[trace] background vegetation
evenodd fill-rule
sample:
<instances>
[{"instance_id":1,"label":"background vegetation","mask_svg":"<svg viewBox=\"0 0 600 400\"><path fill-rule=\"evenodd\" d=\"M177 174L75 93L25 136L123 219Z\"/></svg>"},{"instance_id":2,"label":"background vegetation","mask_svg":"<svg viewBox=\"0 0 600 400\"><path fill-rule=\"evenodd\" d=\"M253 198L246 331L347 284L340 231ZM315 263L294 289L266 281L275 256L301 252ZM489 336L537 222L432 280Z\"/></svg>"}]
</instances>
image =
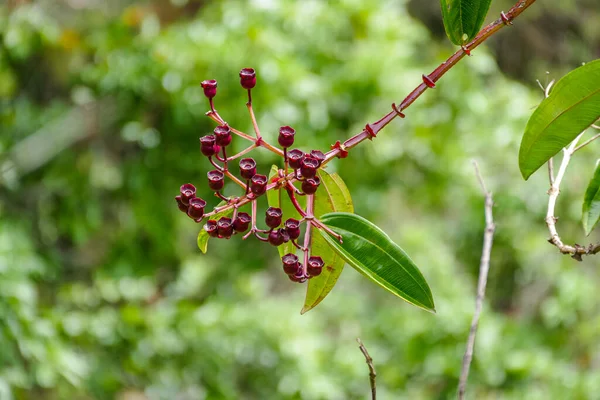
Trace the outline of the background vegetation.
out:
<instances>
[{"instance_id":1,"label":"background vegetation","mask_svg":"<svg viewBox=\"0 0 600 400\"><path fill-rule=\"evenodd\" d=\"M458 66L409 110L406 116L329 168L340 172L353 194L356 212L376 222L412 255L432 288L438 313L432 316L399 300L347 268L330 296L317 308L300 317L305 286L290 283L281 270L275 248L239 240L211 242L206 256L194 244L199 227L179 212L173 200L180 184L190 181L203 187L209 164L198 152L198 137L213 129L199 82L210 77L219 80L218 109L233 126L250 130L237 73L243 67L255 67L260 78L254 97L262 131L272 140L281 124L295 126L300 147L325 149L377 119L454 50L443 36L437 1L368 0L318 1L266 0L172 1L12 1L0 4L0 399L363 399L368 393L367 368L354 340L360 335L375 360L382 399L442 399L454 397L472 311L483 227L483 201L469 160L477 158L495 198L496 233L487 301L480 326L468 391L472 399L595 399L600 391L600 273L597 256L580 263L562 256L546 242L545 213L547 178L541 171L524 183L517 168L518 145L528 117L542 95L534 80L553 78L600 54L600 12L595 1L537 3L518 22ZM581 200L598 155L595 143L582 151L570 166L557 211L563 240L584 241L580 224ZM267 173L273 159L267 152L257 153L262 173ZM492 9L508 8L509 1L497 1Z\"/></svg>"}]
</instances>

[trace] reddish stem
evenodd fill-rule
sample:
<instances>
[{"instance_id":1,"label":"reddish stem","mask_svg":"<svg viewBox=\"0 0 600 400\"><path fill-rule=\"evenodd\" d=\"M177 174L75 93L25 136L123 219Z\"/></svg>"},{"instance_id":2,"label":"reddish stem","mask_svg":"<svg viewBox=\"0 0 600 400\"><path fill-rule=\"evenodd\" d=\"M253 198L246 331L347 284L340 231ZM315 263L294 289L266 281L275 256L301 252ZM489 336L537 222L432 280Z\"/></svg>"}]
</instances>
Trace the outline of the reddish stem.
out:
<instances>
[{"instance_id":1,"label":"reddish stem","mask_svg":"<svg viewBox=\"0 0 600 400\"><path fill-rule=\"evenodd\" d=\"M311 224L311 220L307 218L307 220L304 238L304 247L303 251L304 253L303 271L304 275L307 275L307 270L308 260L310 255L309 250L311 239L312 228ZM305 217L314 218L314 195L307 195L307 203Z\"/></svg>"},{"instance_id":2,"label":"reddish stem","mask_svg":"<svg viewBox=\"0 0 600 400\"><path fill-rule=\"evenodd\" d=\"M260 140L261 136L257 121L254 112L251 101L250 101L246 104L250 115L253 126L256 136L257 139Z\"/></svg>"},{"instance_id":3,"label":"reddish stem","mask_svg":"<svg viewBox=\"0 0 600 400\"><path fill-rule=\"evenodd\" d=\"M468 44L464 45L445 61L441 64L428 75L424 75L425 79L429 84L437 82L443 75L456 65L459 61L491 36L504 27L513 23L511 22L537 0L520 0L506 13L502 13L500 18L483 28ZM398 116L402 116L401 112L406 109L428 89L428 84L422 82L407 96L398 107L393 107L394 109L378 121L374 123L366 125L364 130L358 134L346 140L343 144L345 151L357 145L366 139L371 139L377 135L377 133ZM328 162L340 153L340 149L336 148L326 153L326 158L323 164Z\"/></svg>"},{"instance_id":4,"label":"reddish stem","mask_svg":"<svg viewBox=\"0 0 600 400\"><path fill-rule=\"evenodd\" d=\"M299 213L304 219L312 214L308 214L308 205L307 207L307 211L305 212L300 205L297 200L295 196L294 189L297 189L288 181L286 186L286 190L291 201L294 206ZM307 196L307 203L309 202L308 198L311 196Z\"/></svg>"}]
</instances>

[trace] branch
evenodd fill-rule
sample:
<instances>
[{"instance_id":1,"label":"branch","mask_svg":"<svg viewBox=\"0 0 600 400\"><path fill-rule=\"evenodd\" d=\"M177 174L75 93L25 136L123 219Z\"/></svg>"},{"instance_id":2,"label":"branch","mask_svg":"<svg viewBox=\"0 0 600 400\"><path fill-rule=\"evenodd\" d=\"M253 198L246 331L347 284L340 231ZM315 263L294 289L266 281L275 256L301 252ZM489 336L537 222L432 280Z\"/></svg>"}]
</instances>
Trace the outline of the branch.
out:
<instances>
[{"instance_id":1,"label":"branch","mask_svg":"<svg viewBox=\"0 0 600 400\"><path fill-rule=\"evenodd\" d=\"M475 307L475 311L472 320L465 353L463 359L458 390L458 397L460 400L464 399L465 392L470 366L472 360L474 348L475 338L482 309L489 269L490 257L495 227L492 211L493 204L492 193L487 190L476 161L473 161L475 172L485 198L485 217L486 225L484 235L483 247L480 262L480 266Z\"/></svg>"},{"instance_id":2,"label":"branch","mask_svg":"<svg viewBox=\"0 0 600 400\"><path fill-rule=\"evenodd\" d=\"M590 245L586 247L578 244L572 245L568 245L564 244L556 228L557 217L555 215L555 208L557 199L560 193L560 185L564 177L567 168L574 152L583 146L577 146L577 144L583 134L582 132L568 147L563 149L563 157L559 169L555 178L553 180L552 173L549 174L550 182L550 188L548 192L549 197L548 202L547 214L545 219L550 235L549 242L558 248L562 254L568 254L578 261L582 261L582 256L593 254L600 252L600 243ZM582 144L586 145L589 141Z\"/></svg>"},{"instance_id":3,"label":"branch","mask_svg":"<svg viewBox=\"0 0 600 400\"><path fill-rule=\"evenodd\" d=\"M356 338L359 345L359 349L360 349L364 356L369 369L369 373L371 392L371 396L372 400L376 400L376 372L374 367L373 360L369 354L366 348L362 342L360 338Z\"/></svg>"},{"instance_id":4,"label":"branch","mask_svg":"<svg viewBox=\"0 0 600 400\"><path fill-rule=\"evenodd\" d=\"M423 80L402 102L399 106L392 104L392 110L378 121L367 125L362 131L326 153L326 159L320 164L323 166L337 156L344 158L347 154L347 151L367 139L372 139L387 125L398 116L404 117L402 111L406 109L415 101L429 88L433 88L438 80L474 49L505 26L508 25L537 0L520 0L506 13L502 13L501 18L499 18L482 29L471 42L463 46L428 75L423 75ZM232 132L269 150L283 156L283 152L269 145L263 140L256 139L235 129L231 128ZM267 191L277 187L282 187L287 182L293 183L298 180L292 173L275 181L267 186ZM226 123L213 109L206 114L212 119L221 125ZM255 197L246 195L239 198L237 203L239 207L252 201ZM233 207L233 205L228 205L220 211ZM214 213L209 213L204 216L209 216Z\"/></svg>"},{"instance_id":5,"label":"branch","mask_svg":"<svg viewBox=\"0 0 600 400\"><path fill-rule=\"evenodd\" d=\"M406 109L424 93L429 88L434 88L437 81L463 58L473 50L505 26L511 25L512 21L537 0L520 0L506 13L501 13L501 17L496 20L485 27L467 44L463 46L428 75L423 75L423 82L418 86L401 102L399 106L392 104L392 111L387 114L377 122L371 124L367 124L362 132L348 139L341 146L336 146L326 154L325 164L335 157L343 155L345 157L347 151L358 144L367 139L373 139L378 133L383 128L398 116L404 118L402 111Z\"/></svg>"},{"instance_id":6,"label":"branch","mask_svg":"<svg viewBox=\"0 0 600 400\"><path fill-rule=\"evenodd\" d=\"M583 246L576 244L572 246L564 244L556 228L557 217L555 215L555 208L557 199L560 193L560 185L564 177L567 168L574 153L581 149L600 137L600 133L596 135L579 145L577 145L584 133L582 131L568 146L563 149L563 157L556 176L554 178L554 166L552 157L548 162L548 175L550 186L548 193L549 197L548 201L547 214L545 219L550 235L548 242L557 247L562 254L569 254L573 258L582 262L582 256L593 254L600 252L600 243ZM552 86L555 83L553 79L545 88L540 84L546 98L548 97ZM592 123L591 127L596 128Z\"/></svg>"}]
</instances>

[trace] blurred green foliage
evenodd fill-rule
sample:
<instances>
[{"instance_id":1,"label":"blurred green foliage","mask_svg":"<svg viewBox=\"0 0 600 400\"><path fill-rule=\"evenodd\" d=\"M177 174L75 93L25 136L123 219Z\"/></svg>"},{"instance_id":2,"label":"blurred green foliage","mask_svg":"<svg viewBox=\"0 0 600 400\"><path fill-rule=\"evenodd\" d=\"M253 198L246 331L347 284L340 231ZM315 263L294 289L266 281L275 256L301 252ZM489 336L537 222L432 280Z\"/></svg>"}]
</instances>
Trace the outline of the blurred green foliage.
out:
<instances>
[{"instance_id":1,"label":"blurred green foliage","mask_svg":"<svg viewBox=\"0 0 600 400\"><path fill-rule=\"evenodd\" d=\"M216 108L234 127L251 130L237 74L242 67L255 67L260 79L254 95L261 130L271 141L282 123L296 127L299 147L327 149L333 142L360 131L366 122L376 120L454 50L449 43L433 41L427 29L408 15L403 1L345 0L339 2L276 0L226 0L209 2L28 2L0 5L0 399L363 399L368 393L367 368L354 340L360 335L376 362L380 398L409 399L442 399L454 397L472 311L483 227L483 200L469 160L477 158L495 198L497 230L486 303L477 341L468 394L473 399L594 399L600 391L600 306L598 257L575 263L547 244L544 223L547 182L541 171L525 183L518 174L517 150L527 118L541 98L540 91L506 79L485 47L456 67L438 85L374 140L353 150L349 158L332 163L352 192L356 212L376 222L411 255L429 282L436 302L437 316L409 306L346 268L333 292L315 309L300 317L305 287L290 283L280 269L276 250L252 241L212 241L205 256L196 247L197 226L179 213L173 199L181 183L191 182L202 188L209 165L198 151L198 137L212 130L199 82L210 77L220 80ZM584 240L579 223L582 195L594 169L596 146L584 149L569 168L558 210L560 231L566 241ZM264 174L275 160L266 152L255 153ZM516 23L529 26L526 14Z\"/></svg>"}]
</instances>

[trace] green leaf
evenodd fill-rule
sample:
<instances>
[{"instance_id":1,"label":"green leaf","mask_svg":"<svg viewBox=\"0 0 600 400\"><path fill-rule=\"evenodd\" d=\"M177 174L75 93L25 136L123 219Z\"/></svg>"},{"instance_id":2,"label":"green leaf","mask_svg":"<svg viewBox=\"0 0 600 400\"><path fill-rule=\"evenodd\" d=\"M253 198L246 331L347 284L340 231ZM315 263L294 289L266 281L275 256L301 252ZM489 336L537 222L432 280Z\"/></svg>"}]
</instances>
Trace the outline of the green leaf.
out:
<instances>
[{"instance_id":1,"label":"green leaf","mask_svg":"<svg viewBox=\"0 0 600 400\"><path fill-rule=\"evenodd\" d=\"M488 12L491 0L440 0L441 7L444 26L448 37L455 44L460 46L473 39L480 29Z\"/></svg>"},{"instance_id":2,"label":"green leaf","mask_svg":"<svg viewBox=\"0 0 600 400\"><path fill-rule=\"evenodd\" d=\"M586 235L589 235L600 219L600 164L598 164L593 177L590 182L585 193L582 211L582 222Z\"/></svg>"},{"instance_id":3,"label":"green leaf","mask_svg":"<svg viewBox=\"0 0 600 400\"><path fill-rule=\"evenodd\" d=\"M390 292L410 303L427 311L435 312L434 301L429 287L423 276L409 256L379 228L364 218L354 214L334 212L323 216L320 220L343 238L341 245L338 240L322 230L319 231L333 249L349 264L368 278Z\"/></svg>"},{"instance_id":4,"label":"green leaf","mask_svg":"<svg viewBox=\"0 0 600 400\"><path fill-rule=\"evenodd\" d=\"M519 165L522 175L526 179L557 153L571 142L583 131L600 118L600 60L595 60L572 71L556 83L548 97L542 101L529 119L521 144L519 154Z\"/></svg>"},{"instance_id":5,"label":"green leaf","mask_svg":"<svg viewBox=\"0 0 600 400\"><path fill-rule=\"evenodd\" d=\"M274 207L281 208L285 219L292 218L300 220L302 218L292 203L285 189L280 189L278 190L271 190L267 192L267 199L269 207ZM289 253L295 253L296 249L294 245L290 242L277 246L277 249L280 257ZM269 182L278 175L279 166L272 165L269 175ZM303 207L305 206L305 200L303 197L297 196L299 204Z\"/></svg>"},{"instance_id":6,"label":"green leaf","mask_svg":"<svg viewBox=\"0 0 600 400\"><path fill-rule=\"evenodd\" d=\"M327 243L323 237L315 232L312 227L311 238L311 250L312 254L321 256L323 258L325 265L320 275L309 280L304 304L301 315L315 307L328 295L335 285L343 269L345 262ZM321 180L321 184L315 195L314 215L318 218L325 214L333 211L346 212L352 213L354 211L351 196L345 184L341 178L337 173L330 174L323 170L319 170L319 176Z\"/></svg>"},{"instance_id":7,"label":"green leaf","mask_svg":"<svg viewBox=\"0 0 600 400\"><path fill-rule=\"evenodd\" d=\"M210 237L203 227L199 233L197 239L197 244L200 249L205 255L207 251L208 241ZM233 214L233 208L231 208L218 213L211 217L211 219L217 220L222 217L229 216ZM225 205L225 202L223 201L216 206L219 207Z\"/></svg>"}]
</instances>

